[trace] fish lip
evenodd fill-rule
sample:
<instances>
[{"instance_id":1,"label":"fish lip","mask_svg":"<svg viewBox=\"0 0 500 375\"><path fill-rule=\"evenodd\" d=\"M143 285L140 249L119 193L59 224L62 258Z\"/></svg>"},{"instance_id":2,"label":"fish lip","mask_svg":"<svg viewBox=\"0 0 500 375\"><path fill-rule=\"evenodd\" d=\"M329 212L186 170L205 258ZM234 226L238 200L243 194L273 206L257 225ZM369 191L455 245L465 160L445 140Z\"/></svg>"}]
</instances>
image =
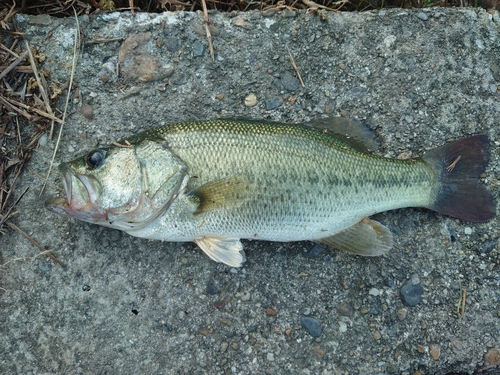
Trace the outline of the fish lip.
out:
<instances>
[{"instance_id":1,"label":"fish lip","mask_svg":"<svg viewBox=\"0 0 500 375\"><path fill-rule=\"evenodd\" d=\"M82 174L75 173L68 163L61 163L58 168L63 177L63 183L65 195L50 199L45 202L45 206L50 210L65 216L75 217L85 221L94 221L100 219L105 215L101 212L96 212L94 203L98 197L99 188L98 183L92 177ZM75 184L83 185L78 187Z\"/></svg>"}]
</instances>

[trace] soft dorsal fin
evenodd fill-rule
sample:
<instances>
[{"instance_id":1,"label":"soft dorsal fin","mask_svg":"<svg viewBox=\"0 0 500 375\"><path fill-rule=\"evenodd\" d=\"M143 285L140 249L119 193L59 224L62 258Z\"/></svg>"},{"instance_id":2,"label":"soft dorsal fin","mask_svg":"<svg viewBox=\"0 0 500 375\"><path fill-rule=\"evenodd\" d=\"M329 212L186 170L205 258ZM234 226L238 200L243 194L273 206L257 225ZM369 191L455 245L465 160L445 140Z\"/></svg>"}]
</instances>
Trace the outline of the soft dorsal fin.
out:
<instances>
[{"instance_id":1,"label":"soft dorsal fin","mask_svg":"<svg viewBox=\"0 0 500 375\"><path fill-rule=\"evenodd\" d=\"M221 262L232 267L241 267L246 259L242 244L238 238L224 237L202 237L204 238L193 240L209 257L217 262Z\"/></svg>"},{"instance_id":2,"label":"soft dorsal fin","mask_svg":"<svg viewBox=\"0 0 500 375\"><path fill-rule=\"evenodd\" d=\"M213 181L205 184L193 190L188 194L198 205L194 213L195 215L199 215L207 211L225 209L232 207L239 207L244 201L249 189L249 184L248 179L244 176L236 176Z\"/></svg>"},{"instance_id":3,"label":"soft dorsal fin","mask_svg":"<svg viewBox=\"0 0 500 375\"><path fill-rule=\"evenodd\" d=\"M380 146L380 142L376 137L373 131L365 124L356 119L341 117L330 117L326 118L318 119L306 124L329 134L359 151L365 153L378 150Z\"/></svg>"},{"instance_id":4,"label":"soft dorsal fin","mask_svg":"<svg viewBox=\"0 0 500 375\"><path fill-rule=\"evenodd\" d=\"M358 223L330 237L319 240L321 242L329 246L363 256L378 256L386 253L393 247L393 240L392 235L388 228L376 221L368 218L364 218Z\"/></svg>"}]
</instances>

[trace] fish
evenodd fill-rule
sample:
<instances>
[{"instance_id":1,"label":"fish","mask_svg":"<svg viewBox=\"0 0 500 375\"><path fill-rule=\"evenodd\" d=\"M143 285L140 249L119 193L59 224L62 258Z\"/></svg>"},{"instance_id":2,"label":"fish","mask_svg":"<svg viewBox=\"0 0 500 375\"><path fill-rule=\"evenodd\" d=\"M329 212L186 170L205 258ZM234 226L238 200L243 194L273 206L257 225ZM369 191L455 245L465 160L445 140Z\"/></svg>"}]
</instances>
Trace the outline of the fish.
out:
<instances>
[{"instance_id":1,"label":"fish","mask_svg":"<svg viewBox=\"0 0 500 375\"><path fill-rule=\"evenodd\" d=\"M362 142L336 130L323 119L319 125L287 124L255 120L216 119L178 123L149 129L100 148L95 149L76 159L59 165L59 170L63 177L65 195L46 200L46 208L60 215L123 231L135 237L174 242L194 242L212 259L232 267L239 267L247 260L240 239L276 241L314 241L362 256L378 256L387 253L393 246L393 237L388 227L369 217L380 212L408 207L424 207L461 220L472 222L485 222L496 216L496 206L493 196L479 180L489 161L489 140L487 135L473 135L429 151L419 158L404 160L388 158L371 153Z\"/></svg>"}]
</instances>

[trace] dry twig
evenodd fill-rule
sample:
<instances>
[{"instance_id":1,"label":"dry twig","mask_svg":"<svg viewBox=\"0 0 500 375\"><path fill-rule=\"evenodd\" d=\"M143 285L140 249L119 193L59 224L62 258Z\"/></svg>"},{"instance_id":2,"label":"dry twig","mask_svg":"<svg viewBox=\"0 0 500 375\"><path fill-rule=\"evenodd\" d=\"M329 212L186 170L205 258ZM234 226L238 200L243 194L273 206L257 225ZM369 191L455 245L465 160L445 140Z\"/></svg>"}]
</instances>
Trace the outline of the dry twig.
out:
<instances>
[{"instance_id":1,"label":"dry twig","mask_svg":"<svg viewBox=\"0 0 500 375\"><path fill-rule=\"evenodd\" d=\"M58 136L53 154L46 177L39 195L43 193L51 172L63 132L63 127L65 120L70 97L73 84L74 75L76 67L78 54L77 53L80 45L79 40L80 32L80 28L77 14L75 9L73 8L76 24L75 36L74 45L74 50L72 66L70 77L69 85L64 110Z\"/></svg>"},{"instance_id":2,"label":"dry twig","mask_svg":"<svg viewBox=\"0 0 500 375\"><path fill-rule=\"evenodd\" d=\"M208 16L208 12L205 0L201 0L203 8L204 16L204 24L208 41L210 53L212 59L214 62L214 52L211 33L209 29L209 24L210 22Z\"/></svg>"},{"instance_id":3,"label":"dry twig","mask_svg":"<svg viewBox=\"0 0 500 375\"><path fill-rule=\"evenodd\" d=\"M5 223L10 227L15 230L20 234L27 239L34 245L37 247L45 254L61 266L64 267L64 264L46 249L37 242L26 233L14 224L9 222Z\"/></svg>"},{"instance_id":4,"label":"dry twig","mask_svg":"<svg viewBox=\"0 0 500 375\"><path fill-rule=\"evenodd\" d=\"M288 47L288 45L286 45L287 51L288 51L291 64L303 88L305 85L302 79L298 68Z\"/></svg>"}]
</instances>

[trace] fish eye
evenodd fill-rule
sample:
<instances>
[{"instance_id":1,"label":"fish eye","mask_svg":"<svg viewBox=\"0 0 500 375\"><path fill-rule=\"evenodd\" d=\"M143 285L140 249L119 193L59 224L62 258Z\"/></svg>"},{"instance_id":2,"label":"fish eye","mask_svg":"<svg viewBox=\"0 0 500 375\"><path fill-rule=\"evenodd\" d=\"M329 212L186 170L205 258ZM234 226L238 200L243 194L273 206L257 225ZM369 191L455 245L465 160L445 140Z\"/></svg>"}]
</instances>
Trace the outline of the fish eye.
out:
<instances>
[{"instance_id":1,"label":"fish eye","mask_svg":"<svg viewBox=\"0 0 500 375\"><path fill-rule=\"evenodd\" d=\"M94 169L99 168L102 164L105 158L105 153L101 150L97 150L90 152L86 157L86 164L90 169Z\"/></svg>"}]
</instances>

